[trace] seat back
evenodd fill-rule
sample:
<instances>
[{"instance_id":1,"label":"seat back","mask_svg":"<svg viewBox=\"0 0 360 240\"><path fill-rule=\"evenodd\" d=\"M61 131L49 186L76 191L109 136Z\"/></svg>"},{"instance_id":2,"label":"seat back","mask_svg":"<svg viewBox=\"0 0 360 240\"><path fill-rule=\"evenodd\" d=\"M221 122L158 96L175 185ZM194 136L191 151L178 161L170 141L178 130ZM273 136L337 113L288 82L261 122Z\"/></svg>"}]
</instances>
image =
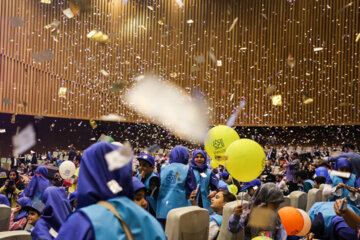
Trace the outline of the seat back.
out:
<instances>
[{"instance_id":1,"label":"seat back","mask_svg":"<svg viewBox=\"0 0 360 240\"><path fill-rule=\"evenodd\" d=\"M307 202L306 211L307 213L315 202L321 202L322 200L322 190L314 188L308 191Z\"/></svg>"},{"instance_id":2,"label":"seat back","mask_svg":"<svg viewBox=\"0 0 360 240\"><path fill-rule=\"evenodd\" d=\"M10 218L11 212L11 208L6 205L2 204L0 204L0 232L3 231L7 231L9 228Z\"/></svg>"},{"instance_id":3,"label":"seat back","mask_svg":"<svg viewBox=\"0 0 360 240\"><path fill-rule=\"evenodd\" d=\"M0 240L31 240L31 234L29 232L25 231L3 231L5 232L0 232Z\"/></svg>"},{"instance_id":4,"label":"seat back","mask_svg":"<svg viewBox=\"0 0 360 240\"><path fill-rule=\"evenodd\" d=\"M166 234L168 240L187 240L208 239L209 229L209 211L205 209L195 206L190 206L188 207L176 208L169 211L166 222L165 234Z\"/></svg>"},{"instance_id":5,"label":"seat back","mask_svg":"<svg viewBox=\"0 0 360 240\"><path fill-rule=\"evenodd\" d=\"M279 208L285 207L286 206L290 206L290 197L288 196L284 196L284 202L281 203Z\"/></svg>"},{"instance_id":6,"label":"seat back","mask_svg":"<svg viewBox=\"0 0 360 240\"><path fill-rule=\"evenodd\" d=\"M322 193L325 186L325 184L321 184L319 188L321 191ZM322 196L322 197L321 201L326 202L327 200L325 196Z\"/></svg>"},{"instance_id":7,"label":"seat back","mask_svg":"<svg viewBox=\"0 0 360 240\"><path fill-rule=\"evenodd\" d=\"M289 194L290 199L290 204L292 207L299 208L305 211L306 211L307 198L307 194L305 192L299 191L294 191Z\"/></svg>"},{"instance_id":8,"label":"seat back","mask_svg":"<svg viewBox=\"0 0 360 240\"><path fill-rule=\"evenodd\" d=\"M218 240L242 240L243 238L243 231L240 231L240 232L236 234L232 233L228 230L228 222L230 217L233 213L234 212L234 208L238 205L238 202L240 203L240 201L233 201L226 204L223 209L223 213L222 226L221 226L219 235L217 239ZM243 203L247 203L247 201L243 201Z\"/></svg>"}]
</instances>

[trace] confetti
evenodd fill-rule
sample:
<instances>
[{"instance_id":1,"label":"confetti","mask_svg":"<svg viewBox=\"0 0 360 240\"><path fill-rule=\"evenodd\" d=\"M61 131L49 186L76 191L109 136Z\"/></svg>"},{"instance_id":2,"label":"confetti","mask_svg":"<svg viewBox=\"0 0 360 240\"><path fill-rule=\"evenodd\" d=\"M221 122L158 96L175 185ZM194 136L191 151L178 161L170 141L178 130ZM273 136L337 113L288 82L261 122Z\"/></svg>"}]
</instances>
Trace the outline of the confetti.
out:
<instances>
[{"instance_id":1,"label":"confetti","mask_svg":"<svg viewBox=\"0 0 360 240\"><path fill-rule=\"evenodd\" d=\"M100 73L106 77L109 76L109 73L106 71L102 69L101 71L100 69Z\"/></svg>"},{"instance_id":2,"label":"confetti","mask_svg":"<svg viewBox=\"0 0 360 240\"><path fill-rule=\"evenodd\" d=\"M156 152L161 149L159 145L157 144L155 144L151 146L147 149L148 153L151 153Z\"/></svg>"},{"instance_id":3,"label":"confetti","mask_svg":"<svg viewBox=\"0 0 360 240\"><path fill-rule=\"evenodd\" d=\"M105 158L107 162L109 171L113 171L117 169L119 169L123 167L127 164L130 163L133 157L133 154L131 146L129 142L125 142L122 147L118 149L108 153L105 156Z\"/></svg>"},{"instance_id":4,"label":"confetti","mask_svg":"<svg viewBox=\"0 0 360 240\"><path fill-rule=\"evenodd\" d=\"M152 11L155 9L151 6L148 6L146 7Z\"/></svg>"},{"instance_id":5,"label":"confetti","mask_svg":"<svg viewBox=\"0 0 360 240\"><path fill-rule=\"evenodd\" d=\"M290 53L287 59L287 65L291 68L293 68L295 65L295 60L291 55Z\"/></svg>"},{"instance_id":6,"label":"confetti","mask_svg":"<svg viewBox=\"0 0 360 240\"><path fill-rule=\"evenodd\" d=\"M228 31L226 32L231 32L235 26L238 21L238 17L236 17L233 21L233 22Z\"/></svg>"},{"instance_id":7,"label":"confetti","mask_svg":"<svg viewBox=\"0 0 360 240\"><path fill-rule=\"evenodd\" d=\"M269 95L276 91L276 86L274 85L270 86L266 89L266 94Z\"/></svg>"},{"instance_id":8,"label":"confetti","mask_svg":"<svg viewBox=\"0 0 360 240\"><path fill-rule=\"evenodd\" d=\"M146 26L142 25L140 25L140 29L141 28L146 31L147 30Z\"/></svg>"},{"instance_id":9,"label":"confetti","mask_svg":"<svg viewBox=\"0 0 360 240\"><path fill-rule=\"evenodd\" d=\"M58 91L58 94L60 98L66 98L67 88L65 87L60 87Z\"/></svg>"},{"instance_id":10,"label":"confetti","mask_svg":"<svg viewBox=\"0 0 360 240\"><path fill-rule=\"evenodd\" d=\"M132 88L128 91L125 97L130 107L143 116L165 127L178 136L184 139L201 143L204 141L207 132L208 120L207 114L205 112L206 109L201 107L202 106L199 101L187 94L180 88L170 83L160 81L155 77L148 76L143 81L139 82Z\"/></svg>"},{"instance_id":11,"label":"confetti","mask_svg":"<svg viewBox=\"0 0 360 240\"><path fill-rule=\"evenodd\" d=\"M91 31L87 34L87 38L94 40L99 43L105 44L106 43L110 41L110 39L108 35L101 32L102 31L93 30Z\"/></svg>"},{"instance_id":12,"label":"confetti","mask_svg":"<svg viewBox=\"0 0 360 240\"><path fill-rule=\"evenodd\" d=\"M119 184L117 181L113 180L112 180L108 182L107 181L107 185L110 191L114 194L116 194L122 191L123 189Z\"/></svg>"},{"instance_id":13,"label":"confetti","mask_svg":"<svg viewBox=\"0 0 360 240\"><path fill-rule=\"evenodd\" d=\"M201 55L197 56L194 58L197 63L200 64L205 62L205 58L204 55Z\"/></svg>"},{"instance_id":14,"label":"confetti","mask_svg":"<svg viewBox=\"0 0 360 240\"><path fill-rule=\"evenodd\" d=\"M165 23L165 17L163 17L159 20L158 21L159 26L160 25L164 25ZM146 29L147 28L143 29L146 30Z\"/></svg>"},{"instance_id":15,"label":"confetti","mask_svg":"<svg viewBox=\"0 0 360 240\"><path fill-rule=\"evenodd\" d=\"M42 0L39 2L46 4L51 4L52 2L52 0Z\"/></svg>"},{"instance_id":16,"label":"confetti","mask_svg":"<svg viewBox=\"0 0 360 240\"><path fill-rule=\"evenodd\" d=\"M244 47L240 48L241 51L243 51L247 50L247 47Z\"/></svg>"},{"instance_id":17,"label":"confetti","mask_svg":"<svg viewBox=\"0 0 360 240\"><path fill-rule=\"evenodd\" d=\"M232 127L234 124L239 113L241 109L244 109L246 103L244 102L246 101L241 101L239 105L236 109L235 111L230 117L226 124L227 126Z\"/></svg>"},{"instance_id":18,"label":"confetti","mask_svg":"<svg viewBox=\"0 0 360 240\"><path fill-rule=\"evenodd\" d=\"M101 120L108 121L114 121L118 122L126 120L124 118L116 114L107 114L109 115L104 115L100 117Z\"/></svg>"},{"instance_id":19,"label":"confetti","mask_svg":"<svg viewBox=\"0 0 360 240\"><path fill-rule=\"evenodd\" d=\"M271 97L273 107L274 106L281 106L282 104L282 96L280 95L275 95Z\"/></svg>"},{"instance_id":20,"label":"confetti","mask_svg":"<svg viewBox=\"0 0 360 240\"><path fill-rule=\"evenodd\" d=\"M34 115L34 119L40 120L44 118L44 116L40 115L36 115L35 117Z\"/></svg>"},{"instance_id":21,"label":"confetti","mask_svg":"<svg viewBox=\"0 0 360 240\"><path fill-rule=\"evenodd\" d=\"M12 26L15 27L19 27L19 28L23 26L24 22L24 20L22 18L18 17L13 17L9 18L9 20Z\"/></svg>"},{"instance_id":22,"label":"confetti","mask_svg":"<svg viewBox=\"0 0 360 240\"><path fill-rule=\"evenodd\" d=\"M217 60L217 64L218 68L220 66L222 66L222 60Z\"/></svg>"},{"instance_id":23,"label":"confetti","mask_svg":"<svg viewBox=\"0 0 360 240\"><path fill-rule=\"evenodd\" d=\"M217 63L217 59L215 55L211 50L209 53L209 55L210 59L215 63Z\"/></svg>"},{"instance_id":24,"label":"confetti","mask_svg":"<svg viewBox=\"0 0 360 240\"><path fill-rule=\"evenodd\" d=\"M16 114L13 114L11 118L11 124L15 124L16 118Z\"/></svg>"},{"instance_id":25,"label":"confetti","mask_svg":"<svg viewBox=\"0 0 360 240\"><path fill-rule=\"evenodd\" d=\"M54 60L55 58L55 57L54 53L50 50L43 50L33 54L32 57L34 62L36 63L40 63L46 61Z\"/></svg>"},{"instance_id":26,"label":"confetti","mask_svg":"<svg viewBox=\"0 0 360 240\"><path fill-rule=\"evenodd\" d=\"M23 153L32 147L36 144L36 136L35 131L33 125L30 124L12 138L13 150L13 155L16 156Z\"/></svg>"},{"instance_id":27,"label":"confetti","mask_svg":"<svg viewBox=\"0 0 360 240\"><path fill-rule=\"evenodd\" d=\"M6 98L2 98L2 102L9 105L11 104L11 101L10 100Z\"/></svg>"},{"instance_id":28,"label":"confetti","mask_svg":"<svg viewBox=\"0 0 360 240\"><path fill-rule=\"evenodd\" d=\"M315 49L314 47L314 52L322 51L324 49L321 47L316 47Z\"/></svg>"},{"instance_id":29,"label":"confetti","mask_svg":"<svg viewBox=\"0 0 360 240\"><path fill-rule=\"evenodd\" d=\"M360 39L360 33L358 33L356 37L355 43L356 41L357 43Z\"/></svg>"},{"instance_id":30,"label":"confetti","mask_svg":"<svg viewBox=\"0 0 360 240\"><path fill-rule=\"evenodd\" d=\"M119 83L114 83L110 89L108 90L112 92L120 91L127 85L126 82L117 82Z\"/></svg>"},{"instance_id":31,"label":"confetti","mask_svg":"<svg viewBox=\"0 0 360 240\"><path fill-rule=\"evenodd\" d=\"M186 23L191 24L195 22L191 19L190 19L186 21L188 22Z\"/></svg>"},{"instance_id":32,"label":"confetti","mask_svg":"<svg viewBox=\"0 0 360 240\"><path fill-rule=\"evenodd\" d=\"M170 77L174 78L177 77L177 73L175 72L171 73L170 72Z\"/></svg>"},{"instance_id":33,"label":"confetti","mask_svg":"<svg viewBox=\"0 0 360 240\"><path fill-rule=\"evenodd\" d=\"M197 66L192 66L190 71L193 72L197 72L201 70L201 68Z\"/></svg>"},{"instance_id":34,"label":"confetti","mask_svg":"<svg viewBox=\"0 0 360 240\"><path fill-rule=\"evenodd\" d=\"M175 1L179 6L181 9L184 5L183 3L182 0L175 0Z\"/></svg>"},{"instance_id":35,"label":"confetti","mask_svg":"<svg viewBox=\"0 0 360 240\"><path fill-rule=\"evenodd\" d=\"M63 14L68 18L70 19L74 17L74 15L70 8L66 8L68 9L63 10Z\"/></svg>"},{"instance_id":36,"label":"confetti","mask_svg":"<svg viewBox=\"0 0 360 240\"><path fill-rule=\"evenodd\" d=\"M96 129L98 126L94 119L92 117L89 121L90 125L91 125L92 129Z\"/></svg>"}]
</instances>

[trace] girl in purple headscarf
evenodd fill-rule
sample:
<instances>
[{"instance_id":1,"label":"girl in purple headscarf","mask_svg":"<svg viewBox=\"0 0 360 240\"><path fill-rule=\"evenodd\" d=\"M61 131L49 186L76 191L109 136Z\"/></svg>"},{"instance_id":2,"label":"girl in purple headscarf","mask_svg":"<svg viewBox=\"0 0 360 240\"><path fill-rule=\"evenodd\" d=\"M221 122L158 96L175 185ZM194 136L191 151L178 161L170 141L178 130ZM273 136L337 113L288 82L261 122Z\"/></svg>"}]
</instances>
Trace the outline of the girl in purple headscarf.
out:
<instances>
[{"instance_id":1,"label":"girl in purple headscarf","mask_svg":"<svg viewBox=\"0 0 360 240\"><path fill-rule=\"evenodd\" d=\"M48 172L47 168L43 166L39 166L36 170L34 175L29 183L29 186L24 189L23 194L23 195L28 197L32 199L32 200L37 199L41 199L42 194L45 190L46 188L50 186L50 183L48 179Z\"/></svg>"}]
</instances>

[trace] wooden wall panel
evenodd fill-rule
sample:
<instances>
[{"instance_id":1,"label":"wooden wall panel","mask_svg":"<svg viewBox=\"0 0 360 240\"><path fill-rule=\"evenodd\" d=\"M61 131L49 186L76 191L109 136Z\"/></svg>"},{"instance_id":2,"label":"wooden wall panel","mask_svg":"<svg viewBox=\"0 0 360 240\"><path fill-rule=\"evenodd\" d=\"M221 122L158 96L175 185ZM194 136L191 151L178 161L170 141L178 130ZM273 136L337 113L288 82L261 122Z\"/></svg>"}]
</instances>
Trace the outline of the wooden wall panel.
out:
<instances>
[{"instance_id":1,"label":"wooden wall panel","mask_svg":"<svg viewBox=\"0 0 360 240\"><path fill-rule=\"evenodd\" d=\"M88 119L116 112L130 122L144 122L142 118L127 108L122 98L123 92L112 93L108 90L115 82L126 81L130 87L136 75L150 72L179 85L188 91L197 90L207 95L210 105L210 112L213 124L224 124L242 100L247 104L236 121L236 125L251 126L285 126L359 124L359 42L355 42L356 36L360 32L359 1L340 0L336 1L328 0L319 1L307 0L296 1L288 0L183 0L184 7L180 9L174 0L142 1L129 0L125 5L122 1L108 0L91 0L92 10L69 19L61 12L69 7L70 1L53 1L51 5L41 4L39 0L0 0L0 112ZM102 45L86 38L86 34L93 29L101 30L112 37L108 44ZM32 61L33 54L49 48L55 55L55 59L37 64ZM271 96L265 92L269 86L276 86L275 94L282 94L283 106L271 106ZM45 27L55 19L60 21L58 34L52 35ZM315 100L307 106L301 102L304 91ZM66 98L58 98L59 87L68 87ZM216 66L216 62L211 59L210 53L223 62L221 66ZM197 63L196 56L205 56L205 63ZM21 27L15 27L13 18L20 20ZM105 78L100 72L102 68L111 75ZM236 18L238 19L233 29L228 31ZM294 67L289 66L289 60L292 56ZM322 46L322 52L313 50ZM190 19L194 20L191 25L186 22ZM177 77L171 77L175 72Z\"/></svg>"}]
</instances>

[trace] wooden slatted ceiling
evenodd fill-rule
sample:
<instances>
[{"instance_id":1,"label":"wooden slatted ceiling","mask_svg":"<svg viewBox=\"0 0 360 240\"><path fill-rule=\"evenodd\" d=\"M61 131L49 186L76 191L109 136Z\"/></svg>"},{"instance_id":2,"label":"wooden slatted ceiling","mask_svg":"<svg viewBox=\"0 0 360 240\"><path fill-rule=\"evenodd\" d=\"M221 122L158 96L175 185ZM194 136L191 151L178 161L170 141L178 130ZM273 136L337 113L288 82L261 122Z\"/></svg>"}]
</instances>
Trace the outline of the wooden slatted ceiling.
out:
<instances>
[{"instance_id":1,"label":"wooden slatted ceiling","mask_svg":"<svg viewBox=\"0 0 360 240\"><path fill-rule=\"evenodd\" d=\"M130 0L125 4L120 1L92 0L92 11L80 14L69 20L61 11L69 7L69 1L53 1L51 5L41 4L39 0L1 0L0 43L0 98L11 100L11 105L3 100L0 104L0 112L73 118L96 118L111 113L116 113L125 117L126 121L141 122L145 120L126 107L120 93L109 92L109 88L117 81L126 81L130 87L134 77L149 71L181 86L189 91L196 89L208 95L213 124L224 123L241 101L246 101L246 106L237 119L236 125L253 126L291 126L314 125L359 124L359 44L354 41L359 30L359 1L340 0L336 1L328 0L319 1L307 0L265 0L261 1L235 0L183 0L185 6L181 10L173 0L145 1ZM111 35L111 42L104 46L86 38L86 34L95 28ZM50 49L55 53L55 60L47 61L40 64L33 63L32 56L35 52ZM272 85L276 86L276 94L282 94L283 106L271 106L270 95L266 94L266 89ZM55 18L60 21L59 32L54 38L44 26L51 23ZM305 90L315 101L309 105L302 104L302 95ZM10 20L13 16L24 20L22 27L13 27ZM68 87L67 99L57 97L59 87ZM223 63L219 68L210 58L210 51ZM289 57L294 57L294 68L290 67L287 63ZM205 56L205 63L197 63L196 56ZM101 68L110 73L109 77L101 76ZM232 31L228 32L235 18L239 18ZM27 102L27 107L18 106L17 102ZM323 47L322 51L314 52L314 47ZM176 73L177 77L170 77L170 73ZM192 24L185 23L190 19L194 20ZM154 10L150 10L147 6L152 6ZM165 25L159 24L160 19Z\"/></svg>"}]
</instances>

